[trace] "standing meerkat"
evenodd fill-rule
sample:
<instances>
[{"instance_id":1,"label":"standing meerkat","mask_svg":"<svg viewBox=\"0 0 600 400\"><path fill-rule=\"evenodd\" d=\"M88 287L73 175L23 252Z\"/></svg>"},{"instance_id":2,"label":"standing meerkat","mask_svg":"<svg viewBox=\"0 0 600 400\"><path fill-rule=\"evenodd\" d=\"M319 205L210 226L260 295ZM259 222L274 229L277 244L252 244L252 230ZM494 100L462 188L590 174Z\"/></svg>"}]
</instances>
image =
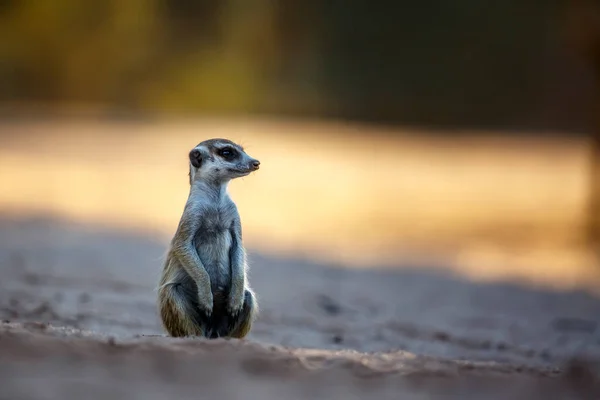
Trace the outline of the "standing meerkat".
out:
<instances>
[{"instance_id":1,"label":"standing meerkat","mask_svg":"<svg viewBox=\"0 0 600 400\"><path fill-rule=\"evenodd\" d=\"M227 192L228 183L233 179L246 176L259 168L260 162L247 154L242 147L226 139L210 139L200 143L189 152L189 174L190 192L181 218L164 263L158 291L158 307L163 326L170 335L175 337L192 336L202 336L210 338L225 337L244 338L250 330L258 309L255 295L248 285L246 252L243 245L241 223L237 208Z\"/></svg>"}]
</instances>

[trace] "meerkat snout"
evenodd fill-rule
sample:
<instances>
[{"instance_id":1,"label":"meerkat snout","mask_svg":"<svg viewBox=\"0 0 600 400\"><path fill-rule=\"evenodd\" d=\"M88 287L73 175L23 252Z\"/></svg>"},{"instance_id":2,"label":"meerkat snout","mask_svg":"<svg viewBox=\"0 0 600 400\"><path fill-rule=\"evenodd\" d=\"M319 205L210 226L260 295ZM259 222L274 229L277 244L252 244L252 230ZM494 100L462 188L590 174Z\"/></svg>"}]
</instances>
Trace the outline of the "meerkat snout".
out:
<instances>
[{"instance_id":1,"label":"meerkat snout","mask_svg":"<svg viewBox=\"0 0 600 400\"><path fill-rule=\"evenodd\" d=\"M254 170L258 170L260 165L260 161L258 160L254 160L250 162L251 166Z\"/></svg>"}]
</instances>

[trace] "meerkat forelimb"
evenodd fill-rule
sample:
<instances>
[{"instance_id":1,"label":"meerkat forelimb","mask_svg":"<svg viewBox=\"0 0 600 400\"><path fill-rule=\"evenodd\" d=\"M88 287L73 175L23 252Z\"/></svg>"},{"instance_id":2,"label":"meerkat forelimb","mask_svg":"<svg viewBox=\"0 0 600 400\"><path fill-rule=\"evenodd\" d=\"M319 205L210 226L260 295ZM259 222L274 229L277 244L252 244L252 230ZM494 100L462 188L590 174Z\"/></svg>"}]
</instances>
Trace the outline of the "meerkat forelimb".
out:
<instances>
[{"instance_id":1,"label":"meerkat forelimb","mask_svg":"<svg viewBox=\"0 0 600 400\"><path fill-rule=\"evenodd\" d=\"M233 179L247 175L259 168L260 162L246 154L242 147L226 139L212 139L199 143L189 154L189 174L190 192L182 216L165 261L159 287L159 310L163 325L171 336L243 337L248 334L258 310L256 298L247 281L247 258L243 243L240 217L236 206L227 193L227 185Z\"/></svg>"}]
</instances>

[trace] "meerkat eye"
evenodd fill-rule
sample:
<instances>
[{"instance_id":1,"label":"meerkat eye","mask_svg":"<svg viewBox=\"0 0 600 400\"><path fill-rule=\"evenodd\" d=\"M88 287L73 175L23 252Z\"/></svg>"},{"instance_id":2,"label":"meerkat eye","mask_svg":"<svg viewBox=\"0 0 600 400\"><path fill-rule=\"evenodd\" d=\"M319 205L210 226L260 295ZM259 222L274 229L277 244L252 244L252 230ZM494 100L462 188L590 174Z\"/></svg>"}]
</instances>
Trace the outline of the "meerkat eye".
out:
<instances>
[{"instance_id":1,"label":"meerkat eye","mask_svg":"<svg viewBox=\"0 0 600 400\"><path fill-rule=\"evenodd\" d=\"M234 149L226 147L227 148L224 148L219 151L219 155L224 158L229 160L235 158L236 156L236 152Z\"/></svg>"}]
</instances>

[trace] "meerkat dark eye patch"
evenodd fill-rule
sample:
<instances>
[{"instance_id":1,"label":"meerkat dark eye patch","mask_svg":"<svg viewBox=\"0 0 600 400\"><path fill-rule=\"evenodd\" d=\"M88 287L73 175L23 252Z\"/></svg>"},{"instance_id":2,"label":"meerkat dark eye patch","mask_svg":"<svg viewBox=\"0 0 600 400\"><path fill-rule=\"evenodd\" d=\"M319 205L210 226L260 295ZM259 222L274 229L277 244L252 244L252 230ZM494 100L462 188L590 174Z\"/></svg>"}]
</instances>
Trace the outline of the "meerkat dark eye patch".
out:
<instances>
[{"instance_id":1,"label":"meerkat dark eye patch","mask_svg":"<svg viewBox=\"0 0 600 400\"><path fill-rule=\"evenodd\" d=\"M189 156L190 161L193 167L198 168L202 165L202 154L199 149L194 149L190 151Z\"/></svg>"},{"instance_id":2,"label":"meerkat dark eye patch","mask_svg":"<svg viewBox=\"0 0 600 400\"><path fill-rule=\"evenodd\" d=\"M225 147L223 148L218 150L218 155L227 160L232 160L236 158L238 154L237 155L237 151L234 148L230 147Z\"/></svg>"}]
</instances>

